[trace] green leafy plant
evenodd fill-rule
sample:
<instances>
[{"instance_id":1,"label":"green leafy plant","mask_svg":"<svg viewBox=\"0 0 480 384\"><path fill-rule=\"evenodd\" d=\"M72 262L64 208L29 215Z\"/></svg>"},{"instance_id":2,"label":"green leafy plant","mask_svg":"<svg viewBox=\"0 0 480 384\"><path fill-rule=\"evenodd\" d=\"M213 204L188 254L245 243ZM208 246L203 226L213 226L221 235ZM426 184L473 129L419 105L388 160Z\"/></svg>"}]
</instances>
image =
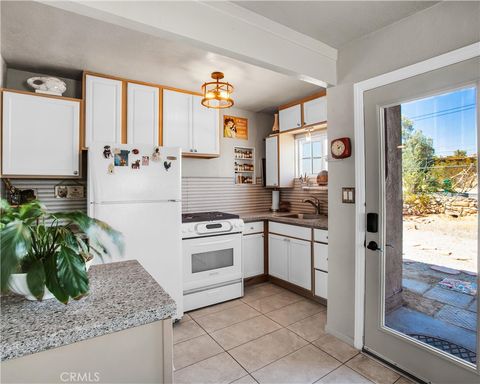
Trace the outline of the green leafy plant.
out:
<instances>
[{"instance_id":1,"label":"green leafy plant","mask_svg":"<svg viewBox=\"0 0 480 384\"><path fill-rule=\"evenodd\" d=\"M11 275L15 273L25 273L29 290L39 301L43 298L46 286L59 302L67 304L70 298L79 299L89 292L89 282L85 262L95 256L102 258L118 253L122 256L124 245L122 235L104 222L91 218L81 211L49 213L39 201L33 201L14 208L4 200L0 200L0 234L1 288L3 292L8 290L8 283Z\"/></svg>"}]
</instances>

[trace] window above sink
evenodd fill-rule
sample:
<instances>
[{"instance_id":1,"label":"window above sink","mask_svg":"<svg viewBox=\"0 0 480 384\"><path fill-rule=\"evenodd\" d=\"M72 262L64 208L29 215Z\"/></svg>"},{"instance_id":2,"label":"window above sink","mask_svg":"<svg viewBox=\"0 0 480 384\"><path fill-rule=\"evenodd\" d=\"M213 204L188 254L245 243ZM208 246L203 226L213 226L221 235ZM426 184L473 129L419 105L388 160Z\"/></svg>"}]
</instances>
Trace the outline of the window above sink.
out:
<instances>
[{"instance_id":1,"label":"window above sink","mask_svg":"<svg viewBox=\"0 0 480 384\"><path fill-rule=\"evenodd\" d=\"M308 176L316 176L321 170L328 170L328 166L327 162L328 156L328 147L327 130L321 130L323 131L310 132L299 134L295 136L295 161L296 177L304 176L305 174Z\"/></svg>"}]
</instances>

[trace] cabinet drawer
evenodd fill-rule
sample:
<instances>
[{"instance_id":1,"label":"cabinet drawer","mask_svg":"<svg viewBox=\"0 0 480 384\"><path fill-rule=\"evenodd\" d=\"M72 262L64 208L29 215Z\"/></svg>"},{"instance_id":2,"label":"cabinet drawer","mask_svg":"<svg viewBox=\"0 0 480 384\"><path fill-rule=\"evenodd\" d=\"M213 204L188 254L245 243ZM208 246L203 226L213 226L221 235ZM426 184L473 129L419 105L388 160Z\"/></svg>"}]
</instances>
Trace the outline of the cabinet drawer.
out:
<instances>
[{"instance_id":1,"label":"cabinet drawer","mask_svg":"<svg viewBox=\"0 0 480 384\"><path fill-rule=\"evenodd\" d=\"M263 233L264 229L264 225L263 221L259 221L257 222L253 222L245 223L243 233L243 235L245 235L257 233Z\"/></svg>"},{"instance_id":2,"label":"cabinet drawer","mask_svg":"<svg viewBox=\"0 0 480 384\"><path fill-rule=\"evenodd\" d=\"M269 224L269 232L278 234L286 236L298 238L310 241L312 237L310 228L274 222L270 221Z\"/></svg>"},{"instance_id":3,"label":"cabinet drawer","mask_svg":"<svg viewBox=\"0 0 480 384\"><path fill-rule=\"evenodd\" d=\"M315 270L315 295L323 298L328 299L327 295L328 293L328 273L321 271Z\"/></svg>"},{"instance_id":4,"label":"cabinet drawer","mask_svg":"<svg viewBox=\"0 0 480 384\"><path fill-rule=\"evenodd\" d=\"M314 268L317 269L328 272L328 245L324 244L316 243L314 243Z\"/></svg>"},{"instance_id":5,"label":"cabinet drawer","mask_svg":"<svg viewBox=\"0 0 480 384\"><path fill-rule=\"evenodd\" d=\"M318 242L327 243L328 243L328 231L326 230L318 229L314 229L314 241Z\"/></svg>"}]
</instances>

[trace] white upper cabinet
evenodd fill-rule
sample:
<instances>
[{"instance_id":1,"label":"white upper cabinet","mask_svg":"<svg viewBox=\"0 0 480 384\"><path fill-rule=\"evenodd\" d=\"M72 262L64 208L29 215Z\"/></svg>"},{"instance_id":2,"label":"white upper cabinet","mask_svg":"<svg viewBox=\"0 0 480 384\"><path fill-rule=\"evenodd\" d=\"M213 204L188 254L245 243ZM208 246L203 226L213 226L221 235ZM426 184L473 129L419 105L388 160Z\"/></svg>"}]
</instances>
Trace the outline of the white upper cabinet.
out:
<instances>
[{"instance_id":1,"label":"white upper cabinet","mask_svg":"<svg viewBox=\"0 0 480 384\"><path fill-rule=\"evenodd\" d=\"M283 109L279 110L279 128L280 132L281 132L302 127L301 116L301 104L299 104Z\"/></svg>"},{"instance_id":2,"label":"white upper cabinet","mask_svg":"<svg viewBox=\"0 0 480 384\"><path fill-rule=\"evenodd\" d=\"M80 101L28 94L4 91L3 96L2 147L2 175L7 176L79 176L79 161L80 157L79 144L80 116Z\"/></svg>"},{"instance_id":3,"label":"white upper cabinet","mask_svg":"<svg viewBox=\"0 0 480 384\"><path fill-rule=\"evenodd\" d=\"M219 111L216 109L207 108L202 105L201 102L202 97L193 95L192 100L193 116L192 120L193 136L193 149L195 153L218 155L219 153Z\"/></svg>"},{"instance_id":4,"label":"white upper cabinet","mask_svg":"<svg viewBox=\"0 0 480 384\"><path fill-rule=\"evenodd\" d=\"M159 88L133 83L127 83L127 144L150 144L154 146L159 144Z\"/></svg>"},{"instance_id":5,"label":"white upper cabinet","mask_svg":"<svg viewBox=\"0 0 480 384\"><path fill-rule=\"evenodd\" d=\"M88 147L90 143L98 141L121 143L122 115L122 81L89 75L85 76L85 104L85 126L86 130L85 135L85 146Z\"/></svg>"},{"instance_id":6,"label":"white upper cabinet","mask_svg":"<svg viewBox=\"0 0 480 384\"><path fill-rule=\"evenodd\" d=\"M304 125L310 125L319 123L327 121L327 97L325 96L308 101L303 104L304 112Z\"/></svg>"},{"instance_id":7,"label":"white upper cabinet","mask_svg":"<svg viewBox=\"0 0 480 384\"><path fill-rule=\"evenodd\" d=\"M266 137L266 187L276 187L279 185L278 174L278 167L279 163L278 154L278 136Z\"/></svg>"},{"instance_id":8,"label":"white upper cabinet","mask_svg":"<svg viewBox=\"0 0 480 384\"><path fill-rule=\"evenodd\" d=\"M163 145L170 147L181 147L182 152L189 152L193 150L192 139L192 116L191 112L192 106L192 98L190 94L168 90L163 90Z\"/></svg>"},{"instance_id":9,"label":"white upper cabinet","mask_svg":"<svg viewBox=\"0 0 480 384\"><path fill-rule=\"evenodd\" d=\"M219 156L219 111L214 109L209 109L201 105L199 96L193 95L188 93L169 90L163 90L163 146L181 146L183 154L204 155L207 157Z\"/></svg>"}]
</instances>

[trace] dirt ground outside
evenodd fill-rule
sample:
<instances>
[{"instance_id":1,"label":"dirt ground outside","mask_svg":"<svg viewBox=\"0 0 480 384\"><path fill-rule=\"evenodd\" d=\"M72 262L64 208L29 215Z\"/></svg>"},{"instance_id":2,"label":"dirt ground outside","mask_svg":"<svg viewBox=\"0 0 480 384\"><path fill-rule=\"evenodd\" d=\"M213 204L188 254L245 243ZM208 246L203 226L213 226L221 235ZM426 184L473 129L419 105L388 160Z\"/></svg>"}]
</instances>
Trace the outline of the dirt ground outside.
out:
<instances>
[{"instance_id":1,"label":"dirt ground outside","mask_svg":"<svg viewBox=\"0 0 480 384\"><path fill-rule=\"evenodd\" d=\"M409 260L451 268L471 273L477 274L478 268L477 242L478 236L478 214L456 218L448 215L440 214L433 214L422 216L414 216L404 215L403 233L404 239L403 258L405 262Z\"/></svg>"}]
</instances>

